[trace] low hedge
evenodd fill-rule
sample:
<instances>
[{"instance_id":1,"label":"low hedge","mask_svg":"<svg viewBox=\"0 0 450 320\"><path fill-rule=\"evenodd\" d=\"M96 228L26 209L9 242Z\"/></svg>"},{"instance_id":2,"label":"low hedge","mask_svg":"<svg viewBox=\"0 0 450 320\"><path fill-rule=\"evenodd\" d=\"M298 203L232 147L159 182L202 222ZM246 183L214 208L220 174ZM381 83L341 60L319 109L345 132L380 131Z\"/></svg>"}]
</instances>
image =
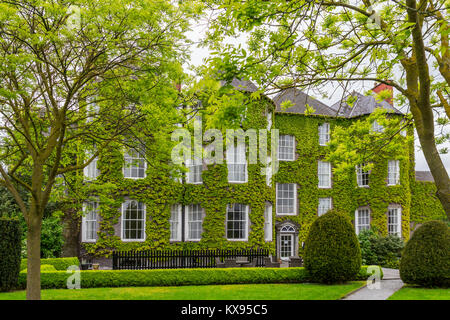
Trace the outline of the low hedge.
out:
<instances>
[{"instance_id":1,"label":"low hedge","mask_svg":"<svg viewBox=\"0 0 450 320\"><path fill-rule=\"evenodd\" d=\"M301 267L299 268L225 268L203 269L168 269L146 270L80 270L80 274L81 288L109 287L165 286L198 285L231 284L242 284L271 283L308 282L309 277L305 268ZM67 278L74 274L63 271L45 271L41 273L41 286L43 289L52 288L67 288ZM367 265L361 268L356 280L365 280L370 276L367 273ZM21 272L19 276L19 289L26 289L26 272Z\"/></svg>"},{"instance_id":2,"label":"low hedge","mask_svg":"<svg viewBox=\"0 0 450 320\"><path fill-rule=\"evenodd\" d=\"M56 270L65 271L67 270L67 268L73 265L79 266L81 264L80 263L77 257L69 257L65 258L51 258L41 259L41 266L44 265L49 265L53 266ZM27 259L22 259L20 267L21 272L27 268Z\"/></svg>"},{"instance_id":3,"label":"low hedge","mask_svg":"<svg viewBox=\"0 0 450 320\"><path fill-rule=\"evenodd\" d=\"M53 265L43 264L41 264L40 269L41 272L52 272L57 271ZM27 272L27 269L25 269L23 270L21 271L25 273Z\"/></svg>"}]
</instances>

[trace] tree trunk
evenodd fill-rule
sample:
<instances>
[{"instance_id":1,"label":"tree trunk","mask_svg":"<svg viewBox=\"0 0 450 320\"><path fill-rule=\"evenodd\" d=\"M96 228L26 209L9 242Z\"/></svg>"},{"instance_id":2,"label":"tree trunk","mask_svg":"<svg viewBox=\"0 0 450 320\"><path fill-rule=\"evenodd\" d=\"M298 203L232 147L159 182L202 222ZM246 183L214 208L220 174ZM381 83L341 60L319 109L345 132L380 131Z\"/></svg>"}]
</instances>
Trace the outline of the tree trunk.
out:
<instances>
[{"instance_id":1,"label":"tree trunk","mask_svg":"<svg viewBox=\"0 0 450 320\"><path fill-rule=\"evenodd\" d=\"M41 234L41 224L42 220L35 214L30 216L27 222L28 229L27 234L27 289L26 296L27 300L41 300L41 295L40 288L41 290L40 273L40 256L41 252L40 248Z\"/></svg>"},{"instance_id":2,"label":"tree trunk","mask_svg":"<svg viewBox=\"0 0 450 320\"><path fill-rule=\"evenodd\" d=\"M72 208L65 210L63 218L63 234L64 242L61 255L63 257L79 257L80 239L80 218L76 214L76 210Z\"/></svg>"}]
</instances>

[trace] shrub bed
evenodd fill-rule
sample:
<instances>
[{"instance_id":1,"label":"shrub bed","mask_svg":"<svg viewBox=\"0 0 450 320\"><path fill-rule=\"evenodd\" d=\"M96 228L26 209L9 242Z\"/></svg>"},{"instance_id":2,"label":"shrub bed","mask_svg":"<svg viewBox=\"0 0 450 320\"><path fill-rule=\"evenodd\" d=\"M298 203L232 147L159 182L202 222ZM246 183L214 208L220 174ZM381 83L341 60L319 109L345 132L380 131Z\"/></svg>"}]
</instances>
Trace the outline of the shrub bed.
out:
<instances>
[{"instance_id":1,"label":"shrub bed","mask_svg":"<svg viewBox=\"0 0 450 320\"><path fill-rule=\"evenodd\" d=\"M41 268L43 264L44 265L49 265L53 266L56 270L65 271L67 270L67 268L73 265L79 266L80 265L79 261L77 257L68 257L66 258L53 258L41 259ZM27 267L27 259L22 259L20 266L20 270L22 271L26 269Z\"/></svg>"},{"instance_id":2,"label":"shrub bed","mask_svg":"<svg viewBox=\"0 0 450 320\"><path fill-rule=\"evenodd\" d=\"M404 246L403 240L395 235L389 235L385 237L382 236L372 229L364 230L358 234L358 238L361 250L362 260L362 264L367 265L379 265L383 267L397 269L399 268L399 263L401 255L401 251Z\"/></svg>"},{"instance_id":3,"label":"shrub bed","mask_svg":"<svg viewBox=\"0 0 450 320\"><path fill-rule=\"evenodd\" d=\"M81 288L108 287L167 286L196 285L231 284L276 283L296 283L307 282L310 280L305 268L301 267L299 268L225 268L203 269L170 269L148 270L81 270L80 274ZM41 286L43 289L54 288L67 288L67 278L74 274L63 271L47 271L41 270ZM354 280L365 280L371 275L367 273L367 266L363 266L357 276ZM21 272L19 278L19 289L24 289L26 286L26 272Z\"/></svg>"},{"instance_id":4,"label":"shrub bed","mask_svg":"<svg viewBox=\"0 0 450 320\"><path fill-rule=\"evenodd\" d=\"M16 286L18 280L20 268L21 246L21 228L18 220L13 218L0 217L0 291L8 291Z\"/></svg>"}]
</instances>

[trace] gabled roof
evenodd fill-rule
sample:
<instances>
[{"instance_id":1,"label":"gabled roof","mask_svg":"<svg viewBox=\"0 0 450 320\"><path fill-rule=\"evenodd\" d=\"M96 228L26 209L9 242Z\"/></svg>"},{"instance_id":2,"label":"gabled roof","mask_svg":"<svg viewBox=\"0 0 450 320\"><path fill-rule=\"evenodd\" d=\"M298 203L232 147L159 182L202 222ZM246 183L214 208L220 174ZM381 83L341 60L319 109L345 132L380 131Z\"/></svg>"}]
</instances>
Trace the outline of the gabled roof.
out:
<instances>
[{"instance_id":1,"label":"gabled roof","mask_svg":"<svg viewBox=\"0 0 450 320\"><path fill-rule=\"evenodd\" d=\"M434 179L431 173L432 172L426 171L415 171L415 175L416 181L429 181L434 182Z\"/></svg>"},{"instance_id":2,"label":"gabled roof","mask_svg":"<svg viewBox=\"0 0 450 320\"><path fill-rule=\"evenodd\" d=\"M367 96L360 93L354 91L352 94L347 96L340 101L337 102L331 106L331 109L335 110L335 112L339 110L339 115L350 118L351 117L355 117L372 113L375 109L380 107L393 112L396 114L404 114L385 101L378 102L373 96ZM349 106L346 102L349 96L357 97L353 107Z\"/></svg>"},{"instance_id":3,"label":"gabled roof","mask_svg":"<svg viewBox=\"0 0 450 320\"><path fill-rule=\"evenodd\" d=\"M229 83L235 88L242 91L251 92L256 92L258 89L254 83L248 80L243 80L235 78ZM222 80L220 84L225 85L225 81Z\"/></svg>"},{"instance_id":4,"label":"gabled roof","mask_svg":"<svg viewBox=\"0 0 450 320\"><path fill-rule=\"evenodd\" d=\"M337 115L335 110L332 109L323 103L313 98L300 90L296 88L289 88L279 93L273 100L276 106L276 112L299 113L305 114L304 113L306 109L306 104L307 104L316 110L313 114L335 116ZM291 101L294 105L292 107L283 110L281 107L282 102L287 100Z\"/></svg>"}]
</instances>

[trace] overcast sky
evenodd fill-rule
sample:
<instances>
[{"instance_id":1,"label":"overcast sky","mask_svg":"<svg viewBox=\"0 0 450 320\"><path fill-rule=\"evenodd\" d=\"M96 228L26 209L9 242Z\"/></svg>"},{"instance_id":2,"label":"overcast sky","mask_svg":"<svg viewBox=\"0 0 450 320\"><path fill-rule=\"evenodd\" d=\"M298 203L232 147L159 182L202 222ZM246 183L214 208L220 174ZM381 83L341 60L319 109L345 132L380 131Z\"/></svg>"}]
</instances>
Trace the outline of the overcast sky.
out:
<instances>
[{"instance_id":1,"label":"overcast sky","mask_svg":"<svg viewBox=\"0 0 450 320\"><path fill-rule=\"evenodd\" d=\"M208 58L210 53L208 49L199 47L195 45L190 49L192 53L190 63L191 66L198 66L204 63L205 59ZM420 145L416 134L415 145L416 171L429 171L429 168L425 159L423 153L420 149ZM199 25L193 29L193 31L185 33L194 42L198 41L203 34L205 29L205 25ZM329 105L339 100L342 94L341 90L334 88L330 85L330 90L335 94L329 99L325 99L317 98L322 102ZM360 92L365 92L373 87L373 83L368 82L358 86L357 90ZM450 154L443 154L441 156L447 171L450 172ZM237 40L232 40L231 42L241 43L243 45L246 39L239 39ZM445 145L438 146L438 148L447 147L450 149L450 142ZM394 95L399 93L394 90ZM187 64L185 67L190 68ZM404 111L401 108L400 111Z\"/></svg>"}]
</instances>

